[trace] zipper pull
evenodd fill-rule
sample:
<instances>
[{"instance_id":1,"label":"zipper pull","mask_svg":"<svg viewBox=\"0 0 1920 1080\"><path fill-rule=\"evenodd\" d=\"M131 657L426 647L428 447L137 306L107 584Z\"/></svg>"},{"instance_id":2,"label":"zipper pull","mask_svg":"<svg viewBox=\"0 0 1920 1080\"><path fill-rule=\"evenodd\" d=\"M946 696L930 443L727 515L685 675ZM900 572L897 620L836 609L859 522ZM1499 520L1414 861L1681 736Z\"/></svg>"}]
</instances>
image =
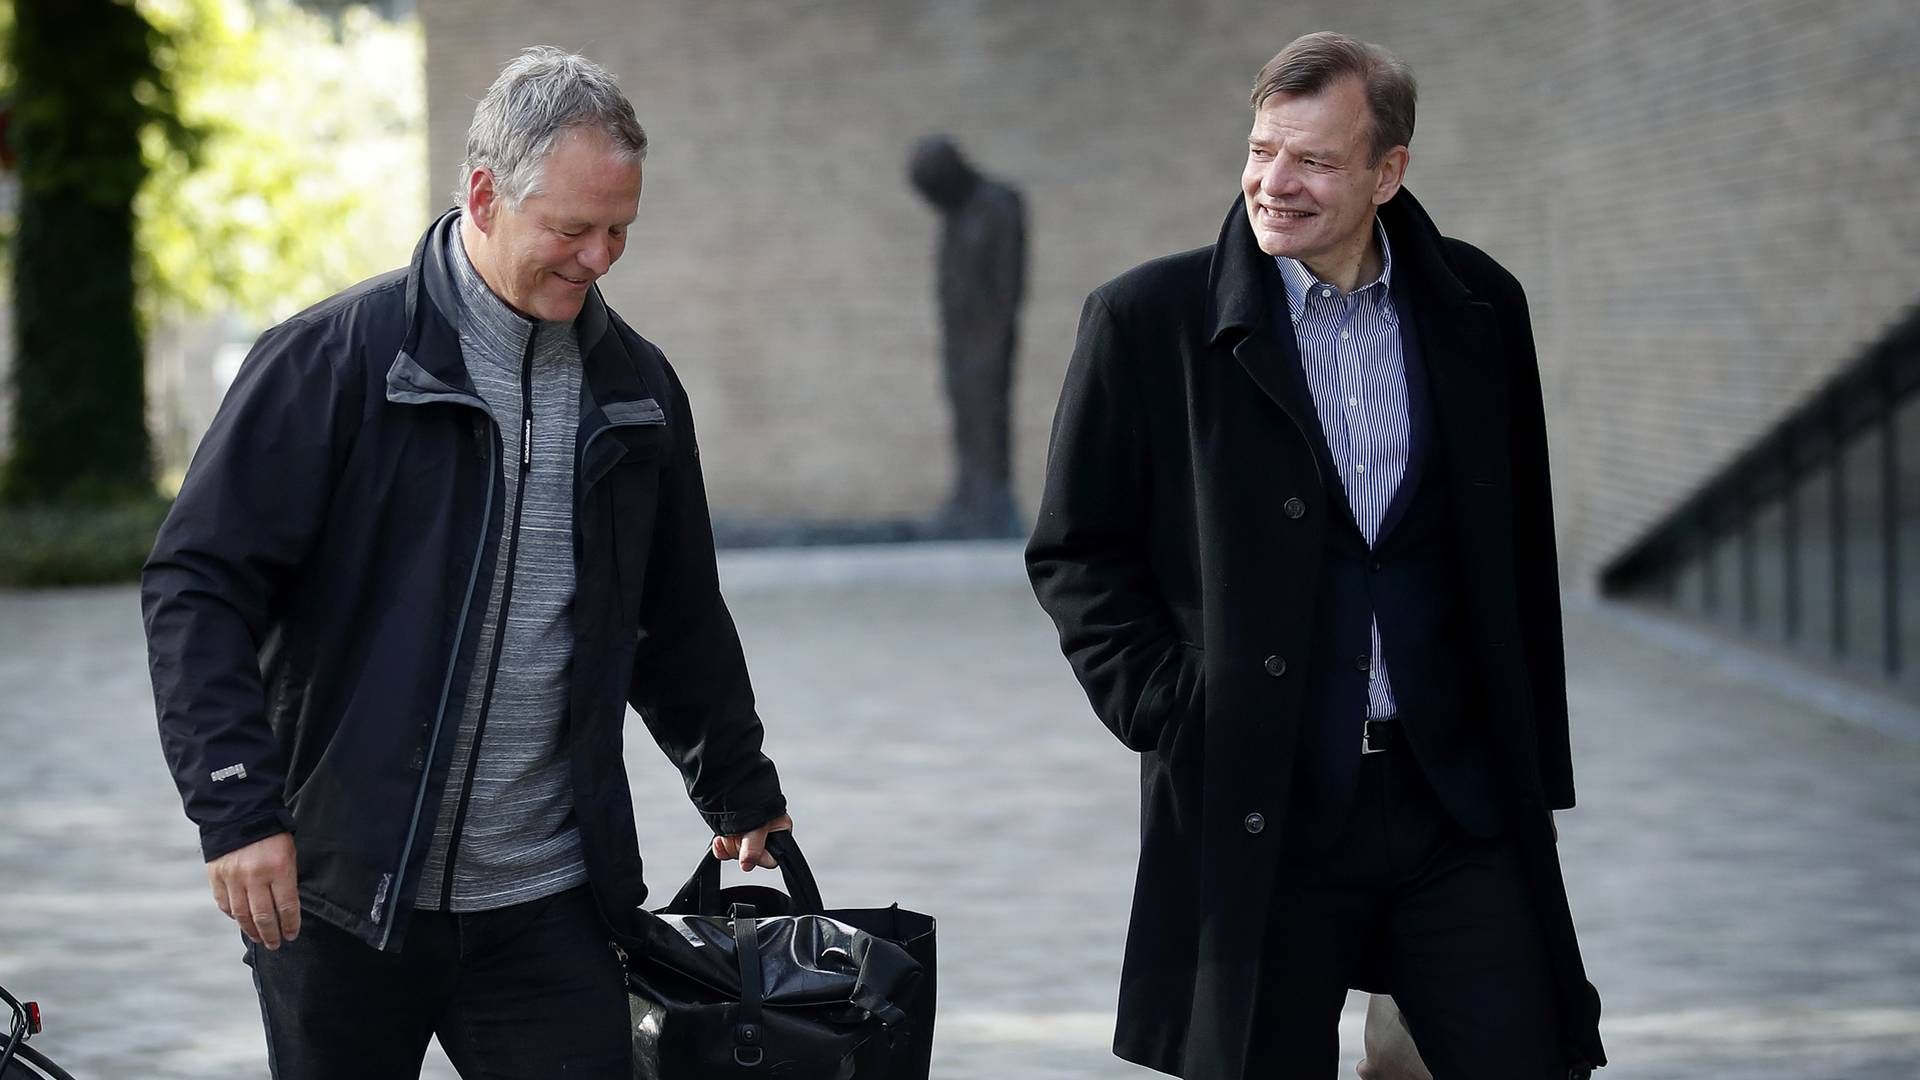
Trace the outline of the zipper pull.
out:
<instances>
[{"instance_id":1,"label":"zipper pull","mask_svg":"<svg viewBox=\"0 0 1920 1080\"><path fill-rule=\"evenodd\" d=\"M532 422L529 415L523 422L523 467L530 467L531 457Z\"/></svg>"}]
</instances>

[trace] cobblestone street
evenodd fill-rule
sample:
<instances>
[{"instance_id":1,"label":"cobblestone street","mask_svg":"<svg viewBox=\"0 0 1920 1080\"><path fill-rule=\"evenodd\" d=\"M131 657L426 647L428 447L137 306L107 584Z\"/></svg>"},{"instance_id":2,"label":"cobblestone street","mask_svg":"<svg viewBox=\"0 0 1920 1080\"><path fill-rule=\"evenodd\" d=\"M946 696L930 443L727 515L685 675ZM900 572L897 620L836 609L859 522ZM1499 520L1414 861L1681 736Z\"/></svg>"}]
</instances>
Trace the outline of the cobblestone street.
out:
<instances>
[{"instance_id":1,"label":"cobblestone street","mask_svg":"<svg viewBox=\"0 0 1920 1080\"><path fill-rule=\"evenodd\" d=\"M1020 572L1017 547L994 545L728 555L723 571L801 838L830 904L901 903L939 916L941 1013L933 1071L940 1080L1117 1080L1148 1075L1107 1052L1137 838L1135 760L1094 721ZM1559 819L1569 889L1590 973L1606 1004L1602 1030L1615 1065L1600 1080L1915 1080L1920 1066L1920 742L1822 714L1609 609L1576 603L1568 621L1579 808ZM210 903L196 845L157 748L135 589L0 594L0 985L43 1004L48 1031L34 1043L83 1080L265 1076L260 1019L237 935ZM651 886L662 903L696 864L706 837L673 772L634 719L627 752ZM1345 1076L1358 1052L1357 999L1349 1006ZM454 1075L435 1049L427 1075Z\"/></svg>"}]
</instances>

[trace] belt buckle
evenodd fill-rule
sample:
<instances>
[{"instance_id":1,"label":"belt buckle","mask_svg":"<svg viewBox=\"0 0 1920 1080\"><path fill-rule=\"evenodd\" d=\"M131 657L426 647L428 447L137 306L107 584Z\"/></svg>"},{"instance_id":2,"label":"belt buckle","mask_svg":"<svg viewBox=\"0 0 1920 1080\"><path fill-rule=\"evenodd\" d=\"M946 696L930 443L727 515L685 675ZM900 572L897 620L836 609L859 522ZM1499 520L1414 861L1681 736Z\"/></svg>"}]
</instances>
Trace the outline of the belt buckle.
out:
<instances>
[{"instance_id":1,"label":"belt buckle","mask_svg":"<svg viewBox=\"0 0 1920 1080\"><path fill-rule=\"evenodd\" d=\"M1363 721L1363 730L1361 748L1361 752L1363 756L1385 752L1388 748L1384 745L1374 746L1373 740L1375 725L1384 723L1388 721L1368 718Z\"/></svg>"}]
</instances>

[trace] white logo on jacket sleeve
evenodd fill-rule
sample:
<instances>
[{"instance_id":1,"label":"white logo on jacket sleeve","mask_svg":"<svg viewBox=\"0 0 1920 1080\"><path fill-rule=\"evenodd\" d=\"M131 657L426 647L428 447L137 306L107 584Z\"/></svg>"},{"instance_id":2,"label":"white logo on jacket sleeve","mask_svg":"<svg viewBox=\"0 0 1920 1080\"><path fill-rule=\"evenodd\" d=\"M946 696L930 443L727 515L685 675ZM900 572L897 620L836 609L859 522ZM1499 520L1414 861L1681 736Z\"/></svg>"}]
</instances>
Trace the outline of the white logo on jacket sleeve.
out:
<instances>
[{"instance_id":1,"label":"white logo on jacket sleeve","mask_svg":"<svg viewBox=\"0 0 1920 1080\"><path fill-rule=\"evenodd\" d=\"M380 924L389 889L393 878L393 874L383 874L377 888L370 913L370 921L376 925Z\"/></svg>"},{"instance_id":2,"label":"white logo on jacket sleeve","mask_svg":"<svg viewBox=\"0 0 1920 1080\"><path fill-rule=\"evenodd\" d=\"M248 776L244 764L234 764L227 767L214 771L210 774L212 781L218 782L230 779L244 779Z\"/></svg>"}]
</instances>

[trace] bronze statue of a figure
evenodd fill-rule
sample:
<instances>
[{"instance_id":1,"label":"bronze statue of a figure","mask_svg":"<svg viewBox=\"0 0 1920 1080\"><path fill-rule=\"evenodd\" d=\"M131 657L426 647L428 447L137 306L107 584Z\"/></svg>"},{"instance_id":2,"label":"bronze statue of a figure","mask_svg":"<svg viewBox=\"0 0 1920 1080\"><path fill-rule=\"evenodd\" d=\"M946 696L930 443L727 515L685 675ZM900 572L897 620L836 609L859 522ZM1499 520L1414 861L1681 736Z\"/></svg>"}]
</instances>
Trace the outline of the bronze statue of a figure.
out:
<instances>
[{"instance_id":1,"label":"bronze statue of a figure","mask_svg":"<svg viewBox=\"0 0 1920 1080\"><path fill-rule=\"evenodd\" d=\"M909 173L913 185L943 216L937 264L937 291L942 327L942 356L946 388L952 407L956 470L954 488L934 527L935 534L950 536L1011 536L1022 532L1010 485L1010 388L1019 310L1025 288L1025 212L1021 195L1014 187L981 174L967 162L951 139L936 134L918 141L911 155Z\"/></svg>"}]
</instances>

